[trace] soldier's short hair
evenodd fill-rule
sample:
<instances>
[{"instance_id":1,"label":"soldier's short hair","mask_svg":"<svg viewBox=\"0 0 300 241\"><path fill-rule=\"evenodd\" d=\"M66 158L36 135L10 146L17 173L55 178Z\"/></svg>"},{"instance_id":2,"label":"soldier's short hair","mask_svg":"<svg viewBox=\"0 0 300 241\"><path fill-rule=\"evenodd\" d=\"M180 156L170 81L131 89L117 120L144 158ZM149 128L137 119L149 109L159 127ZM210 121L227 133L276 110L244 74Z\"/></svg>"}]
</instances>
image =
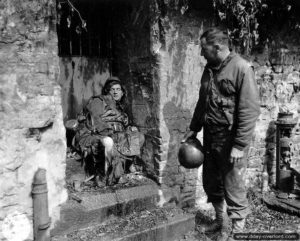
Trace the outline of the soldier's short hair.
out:
<instances>
[{"instance_id":1,"label":"soldier's short hair","mask_svg":"<svg viewBox=\"0 0 300 241\"><path fill-rule=\"evenodd\" d=\"M203 33L200 38L201 39L205 38L206 42L206 43L211 44L218 44L216 43L222 44L228 46L229 46L229 39L228 35L226 31L222 31L221 29L217 28L210 28Z\"/></svg>"}]
</instances>

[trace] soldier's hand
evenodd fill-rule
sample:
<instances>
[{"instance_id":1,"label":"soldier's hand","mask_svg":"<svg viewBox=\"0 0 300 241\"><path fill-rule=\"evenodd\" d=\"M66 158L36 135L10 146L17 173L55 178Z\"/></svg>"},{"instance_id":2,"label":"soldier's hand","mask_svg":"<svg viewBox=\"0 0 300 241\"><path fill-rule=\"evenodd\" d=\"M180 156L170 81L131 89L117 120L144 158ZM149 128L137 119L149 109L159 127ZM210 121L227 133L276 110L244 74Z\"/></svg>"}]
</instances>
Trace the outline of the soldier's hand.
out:
<instances>
[{"instance_id":1,"label":"soldier's hand","mask_svg":"<svg viewBox=\"0 0 300 241\"><path fill-rule=\"evenodd\" d=\"M230 163L237 163L241 161L244 155L244 151L239 150L233 147L231 151L230 159Z\"/></svg>"},{"instance_id":2,"label":"soldier's hand","mask_svg":"<svg viewBox=\"0 0 300 241\"><path fill-rule=\"evenodd\" d=\"M184 143L187 139L192 137L196 137L197 133L198 132L192 131L190 131L186 133L183 138L181 142L182 143Z\"/></svg>"}]
</instances>

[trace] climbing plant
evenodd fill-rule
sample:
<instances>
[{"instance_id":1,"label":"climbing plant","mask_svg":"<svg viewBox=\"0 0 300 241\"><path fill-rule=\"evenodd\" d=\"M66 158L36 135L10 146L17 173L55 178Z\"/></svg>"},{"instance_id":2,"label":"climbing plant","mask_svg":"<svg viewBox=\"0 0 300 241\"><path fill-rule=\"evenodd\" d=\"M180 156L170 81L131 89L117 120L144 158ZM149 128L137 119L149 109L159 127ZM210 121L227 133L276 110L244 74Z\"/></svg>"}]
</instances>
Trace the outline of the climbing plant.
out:
<instances>
[{"instance_id":1,"label":"climbing plant","mask_svg":"<svg viewBox=\"0 0 300 241\"><path fill-rule=\"evenodd\" d=\"M292 1L293 0L213 0L213 5L216 12L216 16L218 23L226 26L233 45L237 47L239 51L246 55L250 54L252 49L263 41L268 41L270 36L268 36L268 30L273 29L275 25L280 25L283 23L288 23L292 29L299 29L299 24L296 16L298 4L297 6L296 0Z\"/></svg>"},{"instance_id":2,"label":"climbing plant","mask_svg":"<svg viewBox=\"0 0 300 241\"><path fill-rule=\"evenodd\" d=\"M64 4L68 7L69 11L69 14L66 20L67 20L67 27L70 28L72 21L73 18L78 17L80 20L80 24L77 24L76 28L76 32L77 34L81 34L82 30L88 31L86 27L87 25L85 18L84 20L80 12L74 5L70 0L58 0L57 3L57 24L60 25L61 23L61 18L63 13L62 9L62 5L64 5Z\"/></svg>"}]
</instances>

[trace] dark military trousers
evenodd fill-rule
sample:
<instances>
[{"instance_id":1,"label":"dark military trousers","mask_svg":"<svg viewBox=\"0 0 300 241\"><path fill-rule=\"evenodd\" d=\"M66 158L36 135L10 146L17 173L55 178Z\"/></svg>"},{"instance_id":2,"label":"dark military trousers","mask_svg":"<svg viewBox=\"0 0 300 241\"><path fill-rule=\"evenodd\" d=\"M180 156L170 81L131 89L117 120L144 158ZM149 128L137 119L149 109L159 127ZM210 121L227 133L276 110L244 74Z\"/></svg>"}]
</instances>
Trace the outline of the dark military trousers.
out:
<instances>
[{"instance_id":1,"label":"dark military trousers","mask_svg":"<svg viewBox=\"0 0 300 241\"><path fill-rule=\"evenodd\" d=\"M243 158L239 163L231 164L229 159L233 143L232 132L225 130L220 131L210 128L204 128L204 141L205 157L203 165L203 183L204 189L208 197L208 202L219 202L225 200L227 204L227 211L229 218L235 219L236 218L245 218L249 213L249 207L247 197L247 191L245 185L247 162L247 147L244 153L245 153Z\"/></svg>"}]
</instances>

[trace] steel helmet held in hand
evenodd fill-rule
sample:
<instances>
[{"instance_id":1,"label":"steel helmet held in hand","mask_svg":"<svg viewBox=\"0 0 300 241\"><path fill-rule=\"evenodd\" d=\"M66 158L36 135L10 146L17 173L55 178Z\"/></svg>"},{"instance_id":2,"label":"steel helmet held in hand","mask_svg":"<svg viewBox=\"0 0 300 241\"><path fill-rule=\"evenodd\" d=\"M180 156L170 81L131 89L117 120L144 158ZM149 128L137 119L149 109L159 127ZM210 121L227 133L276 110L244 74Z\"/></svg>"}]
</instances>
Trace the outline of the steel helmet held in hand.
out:
<instances>
[{"instance_id":1,"label":"steel helmet held in hand","mask_svg":"<svg viewBox=\"0 0 300 241\"><path fill-rule=\"evenodd\" d=\"M181 144L180 149L179 147L178 158L180 163L183 167L191 169L193 168L197 168L201 166L204 160L203 148L200 141L195 137L194 138L190 138Z\"/></svg>"}]
</instances>

